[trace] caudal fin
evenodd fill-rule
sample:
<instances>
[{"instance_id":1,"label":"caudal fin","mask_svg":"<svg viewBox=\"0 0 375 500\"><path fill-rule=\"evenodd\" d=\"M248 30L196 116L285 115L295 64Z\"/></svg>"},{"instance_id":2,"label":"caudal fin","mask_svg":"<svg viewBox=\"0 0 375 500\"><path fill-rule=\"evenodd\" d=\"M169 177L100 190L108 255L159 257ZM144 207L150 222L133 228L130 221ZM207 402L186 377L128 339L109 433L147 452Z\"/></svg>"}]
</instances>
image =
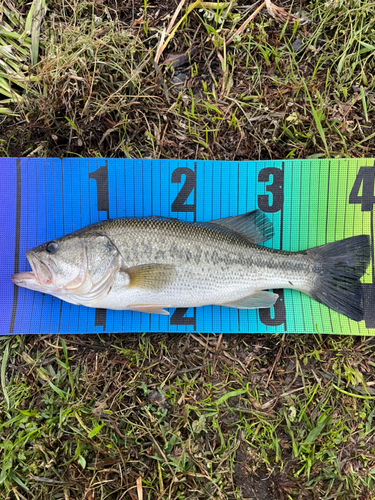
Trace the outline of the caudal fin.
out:
<instances>
[{"instance_id":1,"label":"caudal fin","mask_svg":"<svg viewBox=\"0 0 375 500\"><path fill-rule=\"evenodd\" d=\"M356 321L361 321L363 318L363 292L360 280L368 267L370 260L370 243L368 235L360 235L334 242L307 250L307 254L314 259L315 263L314 268L314 288L309 294L312 298L338 312Z\"/></svg>"}]
</instances>

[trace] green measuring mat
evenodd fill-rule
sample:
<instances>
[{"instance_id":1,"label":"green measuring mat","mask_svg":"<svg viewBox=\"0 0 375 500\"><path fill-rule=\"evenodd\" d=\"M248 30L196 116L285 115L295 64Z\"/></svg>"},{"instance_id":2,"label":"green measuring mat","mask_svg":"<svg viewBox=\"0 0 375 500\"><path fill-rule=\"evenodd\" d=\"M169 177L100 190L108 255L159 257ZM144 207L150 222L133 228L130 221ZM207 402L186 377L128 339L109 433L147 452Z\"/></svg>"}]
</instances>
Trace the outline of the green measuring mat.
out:
<instances>
[{"instance_id":1,"label":"green measuring mat","mask_svg":"<svg viewBox=\"0 0 375 500\"><path fill-rule=\"evenodd\" d=\"M374 210L375 159L303 160L241 162L108 159L32 159L1 158L0 209L0 297L2 312L0 319L0 334L130 332L274 333L331 333L355 335L375 335ZM178 218L185 221L207 221L245 213L257 208L267 214L274 227L274 236L265 246L288 251L298 251L361 234L369 235L371 243L371 262L363 278L364 321L355 322L301 293L287 289L275 291L280 297L271 309L241 310L217 306L169 310L170 317L137 312L94 309L69 304L49 295L14 286L10 278L11 274L31 270L26 258L26 250L64 235L94 222L121 217L161 216Z\"/></svg>"}]
</instances>

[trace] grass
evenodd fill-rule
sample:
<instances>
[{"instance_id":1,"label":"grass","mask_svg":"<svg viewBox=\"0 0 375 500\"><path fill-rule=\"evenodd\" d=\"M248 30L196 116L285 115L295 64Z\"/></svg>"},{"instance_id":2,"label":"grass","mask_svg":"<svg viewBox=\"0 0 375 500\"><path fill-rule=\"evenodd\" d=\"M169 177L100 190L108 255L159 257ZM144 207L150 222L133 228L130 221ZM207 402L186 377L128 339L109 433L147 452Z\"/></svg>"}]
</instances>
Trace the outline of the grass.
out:
<instances>
[{"instance_id":1,"label":"grass","mask_svg":"<svg viewBox=\"0 0 375 500\"><path fill-rule=\"evenodd\" d=\"M0 462L0 497L8 499L162 500L167 499L372 499L375 479L374 340L327 336L295 336L103 335L99 336L18 336L1 339ZM275 20L257 3L250 10L243 1L222 3L178 2L55 1L47 2L2 1L0 43L1 67L8 66L0 75L0 147L2 156L70 156L230 160L372 156L375 147L374 104L375 2L369 0L278 2L288 11L309 17L308 25ZM181 67L162 63L175 52L185 54L189 47L195 47Z\"/></svg>"},{"instance_id":2,"label":"grass","mask_svg":"<svg viewBox=\"0 0 375 500\"><path fill-rule=\"evenodd\" d=\"M168 335L59 337L50 335L6 338L1 340L2 355L1 376L4 398L0 415L2 468L0 482L4 498L62 499L69 498L137 498L137 484L144 498L202 499L343 498L372 498L375 478L374 339L301 336L230 336Z\"/></svg>"},{"instance_id":3,"label":"grass","mask_svg":"<svg viewBox=\"0 0 375 500\"><path fill-rule=\"evenodd\" d=\"M370 156L375 144L372 115L374 106L374 74L375 21L372 13L375 5L373 1L352 0L348 3L332 0L325 3L315 0L302 2L300 13L311 20L308 24L301 25L276 21L264 10L253 17L258 4L249 10L239 2L218 3L216 8L204 2L184 2L177 16L172 20L178 3L149 4L135 1L130 7L120 8L115 1L106 6L101 2L76 2L57 2L44 13L40 34L39 62L28 71L33 81L23 89L13 86L22 98L9 108L17 117L3 117L0 129L0 138L4 157L17 154L47 156L66 156L188 158L241 160L254 159L345 157ZM196 52L182 67L172 68L161 65L170 52L185 52L190 46L196 47ZM286 11L297 12L296 8L286 4ZM182 85L175 83L176 74L181 77Z\"/></svg>"},{"instance_id":4,"label":"grass","mask_svg":"<svg viewBox=\"0 0 375 500\"><path fill-rule=\"evenodd\" d=\"M4 106L10 103L19 103L22 99L22 91L26 89L27 84L37 80L36 76L30 74L28 64L36 64L39 51L39 44L40 26L45 6L44 0L33 0L26 19L23 17L11 2L2 2L1 11L0 44L0 95L1 99L0 104ZM0 107L0 114L13 116L15 115L9 107Z\"/></svg>"}]
</instances>

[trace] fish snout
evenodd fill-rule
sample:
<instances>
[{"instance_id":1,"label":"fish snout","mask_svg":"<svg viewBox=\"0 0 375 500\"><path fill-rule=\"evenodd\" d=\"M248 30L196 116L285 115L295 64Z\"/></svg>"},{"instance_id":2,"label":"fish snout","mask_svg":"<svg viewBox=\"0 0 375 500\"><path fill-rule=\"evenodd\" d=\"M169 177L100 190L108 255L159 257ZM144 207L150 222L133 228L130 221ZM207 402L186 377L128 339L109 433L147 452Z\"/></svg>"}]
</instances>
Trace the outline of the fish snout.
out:
<instances>
[{"instance_id":1,"label":"fish snout","mask_svg":"<svg viewBox=\"0 0 375 500\"><path fill-rule=\"evenodd\" d=\"M35 280L35 276L34 272L24 272L20 273L16 273L11 275L11 280L15 285L22 286L26 287L28 283L36 281Z\"/></svg>"}]
</instances>

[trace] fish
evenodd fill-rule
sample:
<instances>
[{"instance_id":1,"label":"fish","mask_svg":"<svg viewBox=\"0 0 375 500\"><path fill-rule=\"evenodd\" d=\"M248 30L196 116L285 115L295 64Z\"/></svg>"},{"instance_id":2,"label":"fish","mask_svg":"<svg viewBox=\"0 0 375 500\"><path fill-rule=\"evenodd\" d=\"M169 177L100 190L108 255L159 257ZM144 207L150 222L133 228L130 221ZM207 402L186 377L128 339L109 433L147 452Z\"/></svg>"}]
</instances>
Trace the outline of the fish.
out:
<instances>
[{"instance_id":1,"label":"fish","mask_svg":"<svg viewBox=\"0 0 375 500\"><path fill-rule=\"evenodd\" d=\"M277 250L262 245L274 236L273 224L261 210L256 209L239 215L205 222L188 222L169 217L121 218L98 222L28 250L26 254L32 271L13 274L11 278L14 284L35 291L49 294L70 303L95 308L137 311L156 314L169 315L169 308L184 308L216 305L239 309L256 309L273 307L279 296L272 290L285 288L297 290L337 312L355 321L363 320L363 294L361 280L370 263L370 235L358 235L297 252Z\"/></svg>"}]
</instances>

